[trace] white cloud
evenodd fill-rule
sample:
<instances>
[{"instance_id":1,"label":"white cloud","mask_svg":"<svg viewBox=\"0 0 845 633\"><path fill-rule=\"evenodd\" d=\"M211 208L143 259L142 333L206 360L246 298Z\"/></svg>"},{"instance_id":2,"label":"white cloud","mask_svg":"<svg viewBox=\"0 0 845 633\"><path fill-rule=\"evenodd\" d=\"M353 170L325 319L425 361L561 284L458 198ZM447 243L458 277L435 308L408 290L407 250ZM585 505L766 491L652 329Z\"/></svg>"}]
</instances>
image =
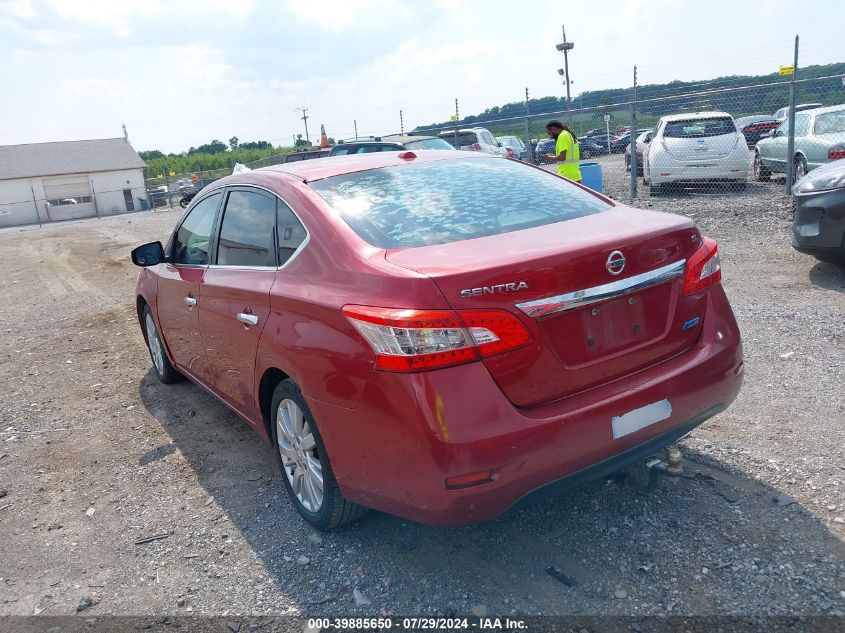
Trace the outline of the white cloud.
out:
<instances>
[{"instance_id":1,"label":"white cloud","mask_svg":"<svg viewBox=\"0 0 845 633\"><path fill-rule=\"evenodd\" d=\"M6 15L18 19L35 19L37 15L33 5L32 0L10 0L5 2L0 2L0 14Z\"/></svg>"}]
</instances>

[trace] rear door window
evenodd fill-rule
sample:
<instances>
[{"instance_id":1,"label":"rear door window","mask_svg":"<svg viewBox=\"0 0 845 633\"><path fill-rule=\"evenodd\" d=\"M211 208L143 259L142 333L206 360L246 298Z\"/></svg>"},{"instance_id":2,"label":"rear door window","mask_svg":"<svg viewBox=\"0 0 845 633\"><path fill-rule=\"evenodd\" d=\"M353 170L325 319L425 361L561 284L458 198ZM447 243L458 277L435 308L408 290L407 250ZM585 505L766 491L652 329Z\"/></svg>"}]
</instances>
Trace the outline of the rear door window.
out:
<instances>
[{"instance_id":1,"label":"rear door window","mask_svg":"<svg viewBox=\"0 0 845 633\"><path fill-rule=\"evenodd\" d=\"M729 117L718 117L720 118L702 119L695 119L672 121L667 122L665 129L663 134L664 138L698 138L736 133L736 127L733 120Z\"/></svg>"},{"instance_id":2,"label":"rear door window","mask_svg":"<svg viewBox=\"0 0 845 633\"><path fill-rule=\"evenodd\" d=\"M307 237L306 230L297 217L287 204L279 199L277 209L278 266L283 266L296 252L305 241Z\"/></svg>"},{"instance_id":3,"label":"rear door window","mask_svg":"<svg viewBox=\"0 0 845 633\"><path fill-rule=\"evenodd\" d=\"M275 266L274 236L276 223L276 198L256 191L235 190L229 192L223 216L217 250L217 265L245 267L266 267Z\"/></svg>"},{"instance_id":4,"label":"rear door window","mask_svg":"<svg viewBox=\"0 0 845 633\"><path fill-rule=\"evenodd\" d=\"M492 159L450 160L414 163L341 175L311 182L312 188L324 198L365 241L382 248L405 248L454 242L565 221L608 210L611 205L567 181L549 173L515 162Z\"/></svg>"}]
</instances>

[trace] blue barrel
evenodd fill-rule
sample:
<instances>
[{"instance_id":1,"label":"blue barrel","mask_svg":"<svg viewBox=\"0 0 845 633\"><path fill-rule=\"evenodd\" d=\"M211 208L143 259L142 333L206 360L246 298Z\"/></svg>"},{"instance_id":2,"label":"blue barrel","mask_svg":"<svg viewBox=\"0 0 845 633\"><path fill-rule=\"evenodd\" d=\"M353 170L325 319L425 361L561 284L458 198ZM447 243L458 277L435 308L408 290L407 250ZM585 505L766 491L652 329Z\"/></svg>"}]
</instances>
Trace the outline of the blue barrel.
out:
<instances>
[{"instance_id":1,"label":"blue barrel","mask_svg":"<svg viewBox=\"0 0 845 633\"><path fill-rule=\"evenodd\" d=\"M602 192L602 174L600 164L593 162L583 162L579 165L581 173L583 185L600 193Z\"/></svg>"}]
</instances>

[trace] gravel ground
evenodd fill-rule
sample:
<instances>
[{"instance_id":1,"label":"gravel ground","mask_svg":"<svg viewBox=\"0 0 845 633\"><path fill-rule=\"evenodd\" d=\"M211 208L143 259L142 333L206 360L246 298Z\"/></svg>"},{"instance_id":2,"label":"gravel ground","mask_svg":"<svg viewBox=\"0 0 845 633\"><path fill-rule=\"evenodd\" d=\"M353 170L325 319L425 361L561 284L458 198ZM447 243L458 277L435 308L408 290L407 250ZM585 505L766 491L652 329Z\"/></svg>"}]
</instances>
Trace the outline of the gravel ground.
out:
<instances>
[{"instance_id":1,"label":"gravel ground","mask_svg":"<svg viewBox=\"0 0 845 633\"><path fill-rule=\"evenodd\" d=\"M736 403L684 441L688 470L698 475L644 497L600 480L484 525L457 529L431 528L373 512L355 525L322 536L308 529L288 503L269 448L228 410L191 383L163 387L153 378L134 313L133 290L136 273L126 257L132 245L166 236L180 215L170 210L0 234L0 532L5 536L0 565L0 615L108 614L482 614L771 614L845 614L845 331L845 271L793 252L789 245L790 204L777 183L751 185L744 194L721 195L716 191L641 198L639 205L693 216L704 232L719 240L726 287L745 337L746 383ZM602 158L609 193L620 196L627 187L619 156Z\"/></svg>"}]
</instances>

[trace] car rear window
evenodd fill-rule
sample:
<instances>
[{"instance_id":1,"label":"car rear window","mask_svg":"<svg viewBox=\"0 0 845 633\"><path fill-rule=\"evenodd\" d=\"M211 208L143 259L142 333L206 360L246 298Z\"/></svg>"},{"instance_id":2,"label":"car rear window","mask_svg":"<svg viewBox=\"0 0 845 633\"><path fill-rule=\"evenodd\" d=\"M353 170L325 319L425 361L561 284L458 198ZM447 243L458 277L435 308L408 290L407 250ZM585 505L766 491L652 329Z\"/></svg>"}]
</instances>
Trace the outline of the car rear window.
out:
<instances>
[{"instance_id":1,"label":"car rear window","mask_svg":"<svg viewBox=\"0 0 845 633\"><path fill-rule=\"evenodd\" d=\"M312 182L311 186L335 209L360 237L375 246L383 248L416 247L454 242L555 223L594 214L612 208L609 204L569 182L548 172L514 162L492 158L413 163L336 176Z\"/></svg>"},{"instance_id":2,"label":"car rear window","mask_svg":"<svg viewBox=\"0 0 845 633\"><path fill-rule=\"evenodd\" d=\"M446 141L440 138L432 138L430 139L426 139L404 142L405 149L434 150L451 150L456 149Z\"/></svg>"},{"instance_id":3,"label":"car rear window","mask_svg":"<svg viewBox=\"0 0 845 633\"><path fill-rule=\"evenodd\" d=\"M458 133L456 136L454 133L442 135L442 138L451 145L456 148L471 145L478 142L478 139L475 133L471 132L466 132L464 133Z\"/></svg>"},{"instance_id":4,"label":"car rear window","mask_svg":"<svg viewBox=\"0 0 845 633\"><path fill-rule=\"evenodd\" d=\"M694 138L723 135L737 132L736 128L733 120L729 117L719 117L717 118L683 120L667 122L663 135L667 138Z\"/></svg>"}]
</instances>

